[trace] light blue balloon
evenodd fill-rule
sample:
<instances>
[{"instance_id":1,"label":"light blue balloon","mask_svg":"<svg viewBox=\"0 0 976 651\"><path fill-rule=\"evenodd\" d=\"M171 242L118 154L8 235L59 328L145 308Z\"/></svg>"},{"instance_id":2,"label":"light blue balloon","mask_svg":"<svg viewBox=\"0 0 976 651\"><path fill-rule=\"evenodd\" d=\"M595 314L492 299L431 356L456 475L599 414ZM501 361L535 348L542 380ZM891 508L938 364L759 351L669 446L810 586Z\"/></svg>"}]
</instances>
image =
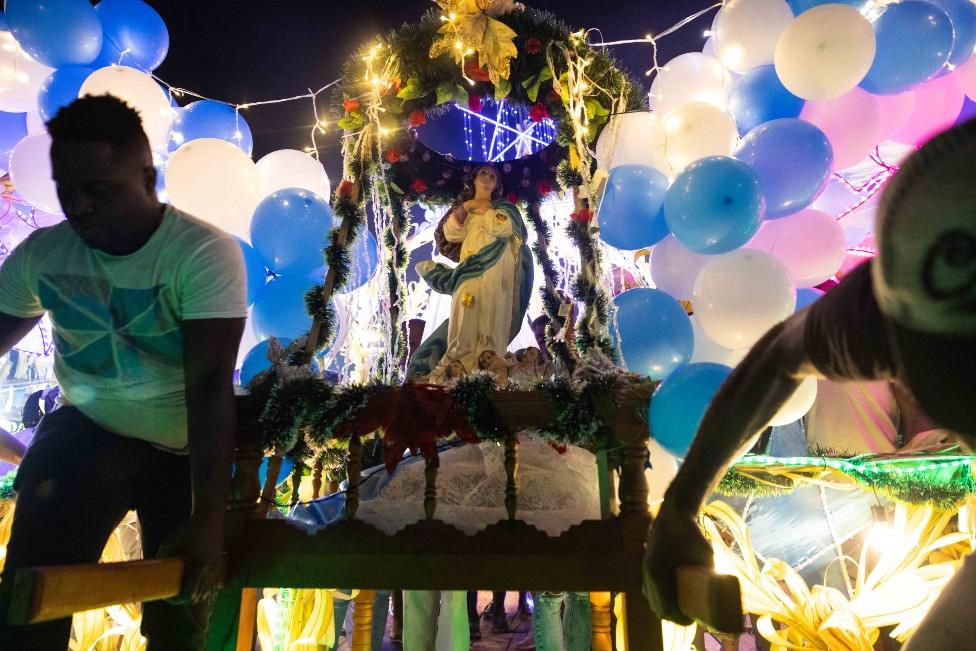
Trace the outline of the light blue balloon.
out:
<instances>
[{"instance_id":1,"label":"light blue balloon","mask_svg":"<svg viewBox=\"0 0 976 651\"><path fill-rule=\"evenodd\" d=\"M239 238L235 238L242 252L247 276L247 303L249 306L253 304L267 282L267 271L262 257L250 244Z\"/></svg>"},{"instance_id":2,"label":"light blue balloon","mask_svg":"<svg viewBox=\"0 0 976 651\"><path fill-rule=\"evenodd\" d=\"M171 127L169 141L169 152L174 151L186 142L199 138L217 138L232 143L250 155L253 148L253 141L250 129L243 116L231 106L213 100L200 100L191 103L177 110Z\"/></svg>"},{"instance_id":3,"label":"light blue balloon","mask_svg":"<svg viewBox=\"0 0 976 651\"><path fill-rule=\"evenodd\" d=\"M97 68L82 66L67 66L58 69L48 76L40 88L38 95L38 109L43 120L47 121L53 118L59 109L69 104L78 98L79 92L83 83Z\"/></svg>"},{"instance_id":4,"label":"light blue balloon","mask_svg":"<svg viewBox=\"0 0 976 651\"><path fill-rule=\"evenodd\" d=\"M15 146L25 137L28 135L26 121L26 113L18 113L0 112L0 154L6 159ZM6 169L8 161L3 159L2 166Z\"/></svg>"},{"instance_id":5,"label":"light blue balloon","mask_svg":"<svg viewBox=\"0 0 976 651\"><path fill-rule=\"evenodd\" d=\"M954 32L954 40L948 62L956 68L966 62L972 55L976 46L976 5L970 0L928 0L943 10L950 16Z\"/></svg>"},{"instance_id":6,"label":"light blue balloon","mask_svg":"<svg viewBox=\"0 0 976 651\"><path fill-rule=\"evenodd\" d=\"M323 250L333 223L333 212L326 201L313 192L300 188L287 188L271 194L259 203L252 218L250 229L252 245L265 261L267 267L276 274L295 275L305 275L323 267Z\"/></svg>"},{"instance_id":7,"label":"light blue balloon","mask_svg":"<svg viewBox=\"0 0 976 651\"><path fill-rule=\"evenodd\" d=\"M681 367L664 379L654 392L649 405L648 418L651 437L658 441L660 445L676 457L683 458L687 453L709 404L721 385L732 371L729 367L719 364L706 362L689 364Z\"/></svg>"},{"instance_id":8,"label":"light blue balloon","mask_svg":"<svg viewBox=\"0 0 976 651\"><path fill-rule=\"evenodd\" d=\"M303 276L281 276L268 282L257 298L252 309L252 326L255 333L259 338L266 339L273 336L280 339L294 339L307 333L312 325L312 319L305 309L305 295L317 282Z\"/></svg>"},{"instance_id":9,"label":"light blue balloon","mask_svg":"<svg viewBox=\"0 0 976 651\"><path fill-rule=\"evenodd\" d=\"M765 218L772 219L786 216L809 206L823 190L829 180L833 161L833 153L829 140L821 130L808 122L793 118L784 118L765 122L748 133L742 140L734 158L748 164L759 176L761 190L765 201Z\"/></svg>"},{"instance_id":10,"label":"light blue balloon","mask_svg":"<svg viewBox=\"0 0 976 651\"><path fill-rule=\"evenodd\" d=\"M823 296L826 293L815 288L801 288L797 290L796 305L795 312L798 312L807 307Z\"/></svg>"},{"instance_id":11,"label":"light blue balloon","mask_svg":"<svg viewBox=\"0 0 976 651\"><path fill-rule=\"evenodd\" d=\"M169 36L167 28L163 20L156 10L141 0L101 0L95 7L103 25L104 37L102 47L95 61L96 66L102 67L119 63L145 71L152 71L162 63L168 51L169 43Z\"/></svg>"},{"instance_id":12,"label":"light blue balloon","mask_svg":"<svg viewBox=\"0 0 976 651\"><path fill-rule=\"evenodd\" d=\"M268 358L268 352L270 344L269 340L264 340L259 342L248 351L243 359L239 374L239 384L242 386L247 386L255 376L271 368L271 362ZM284 347L290 345L292 339L278 339L279 343Z\"/></svg>"},{"instance_id":13,"label":"light blue balloon","mask_svg":"<svg viewBox=\"0 0 976 651\"><path fill-rule=\"evenodd\" d=\"M947 13L932 3L913 0L890 5L874 24L877 46L874 62L859 86L872 93L886 95L902 93L934 77L945 66L953 47L953 24Z\"/></svg>"},{"instance_id":14,"label":"light blue balloon","mask_svg":"<svg viewBox=\"0 0 976 651\"><path fill-rule=\"evenodd\" d=\"M94 60L102 47L103 31L98 15L88 0L7 0L4 7L7 20L14 36L23 49L37 61L53 68L70 65L86 65Z\"/></svg>"},{"instance_id":15,"label":"light blue balloon","mask_svg":"<svg viewBox=\"0 0 976 651\"><path fill-rule=\"evenodd\" d=\"M379 259L377 239L369 230L364 230L356 239L350 248L351 266L349 276L346 284L339 293L347 293L355 290L368 282L373 277L378 267Z\"/></svg>"},{"instance_id":16,"label":"light blue balloon","mask_svg":"<svg viewBox=\"0 0 976 651\"><path fill-rule=\"evenodd\" d=\"M294 464L291 458L286 456L281 458L281 464L275 484L277 486L285 482L293 471ZM258 471L260 485L263 489L266 479L270 461L270 457L264 457Z\"/></svg>"},{"instance_id":17,"label":"light blue balloon","mask_svg":"<svg viewBox=\"0 0 976 651\"><path fill-rule=\"evenodd\" d=\"M802 99L789 92L781 82L773 65L756 67L746 73L736 84L730 95L729 105L740 135L744 135L757 126L770 120L781 118L794 118L799 116L805 103Z\"/></svg>"},{"instance_id":18,"label":"light blue balloon","mask_svg":"<svg viewBox=\"0 0 976 651\"><path fill-rule=\"evenodd\" d=\"M854 7L860 11L867 2L867 0L785 0L793 12L795 17L806 11L814 7L825 4L845 4Z\"/></svg>"},{"instance_id":19,"label":"light blue balloon","mask_svg":"<svg viewBox=\"0 0 976 651\"><path fill-rule=\"evenodd\" d=\"M598 216L601 239L609 245L620 249L633 250L653 245L664 238L668 232L661 209L668 184L667 178L659 171L644 165L622 165L612 169Z\"/></svg>"},{"instance_id":20,"label":"light blue balloon","mask_svg":"<svg viewBox=\"0 0 976 651\"><path fill-rule=\"evenodd\" d=\"M721 156L712 156L695 161L681 172L667 191L664 206L666 225L683 246L697 253L714 255L729 252L746 243L758 230L763 220L764 206L759 177L748 165L732 158Z\"/></svg>"},{"instance_id":21,"label":"light blue balloon","mask_svg":"<svg viewBox=\"0 0 976 651\"><path fill-rule=\"evenodd\" d=\"M686 312L677 300L661 290L646 288L637 288L623 292L612 300L617 309L614 335L625 364L630 371L656 379L661 379L692 358L694 342L692 324Z\"/></svg>"}]
</instances>

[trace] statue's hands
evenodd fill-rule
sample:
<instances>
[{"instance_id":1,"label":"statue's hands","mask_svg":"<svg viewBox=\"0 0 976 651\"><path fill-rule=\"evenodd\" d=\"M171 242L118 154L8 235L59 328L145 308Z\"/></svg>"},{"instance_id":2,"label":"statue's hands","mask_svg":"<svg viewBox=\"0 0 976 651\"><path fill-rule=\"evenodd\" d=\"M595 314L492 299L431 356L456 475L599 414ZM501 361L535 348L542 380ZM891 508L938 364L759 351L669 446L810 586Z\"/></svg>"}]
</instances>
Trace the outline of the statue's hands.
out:
<instances>
[{"instance_id":1,"label":"statue's hands","mask_svg":"<svg viewBox=\"0 0 976 651\"><path fill-rule=\"evenodd\" d=\"M652 524L642 569L645 595L648 599L653 610L661 617L682 625L688 625L693 622L678 607L676 568L687 565L713 566L713 552L697 524L693 513L672 508L665 502L658 517Z\"/></svg>"}]
</instances>

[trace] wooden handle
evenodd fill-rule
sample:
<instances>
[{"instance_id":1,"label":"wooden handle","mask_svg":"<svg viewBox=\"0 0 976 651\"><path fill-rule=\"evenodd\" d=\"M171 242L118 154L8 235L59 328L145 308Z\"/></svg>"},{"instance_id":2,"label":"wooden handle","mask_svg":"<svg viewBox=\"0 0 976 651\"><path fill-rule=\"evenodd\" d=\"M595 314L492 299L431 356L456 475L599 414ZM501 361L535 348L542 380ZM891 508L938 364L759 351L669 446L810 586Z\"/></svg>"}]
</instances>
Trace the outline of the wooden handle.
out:
<instances>
[{"instance_id":1,"label":"wooden handle","mask_svg":"<svg viewBox=\"0 0 976 651\"><path fill-rule=\"evenodd\" d=\"M735 576L722 574L707 566L682 566L677 569L678 604L682 612L712 629L725 633L737 634L743 631L743 613L739 581Z\"/></svg>"},{"instance_id":2,"label":"wooden handle","mask_svg":"<svg viewBox=\"0 0 976 651\"><path fill-rule=\"evenodd\" d=\"M13 625L23 625L69 617L74 613L118 604L157 600L179 595L184 571L184 559L168 558L110 563L51 566L19 569L15 575L7 621Z\"/></svg>"}]
</instances>

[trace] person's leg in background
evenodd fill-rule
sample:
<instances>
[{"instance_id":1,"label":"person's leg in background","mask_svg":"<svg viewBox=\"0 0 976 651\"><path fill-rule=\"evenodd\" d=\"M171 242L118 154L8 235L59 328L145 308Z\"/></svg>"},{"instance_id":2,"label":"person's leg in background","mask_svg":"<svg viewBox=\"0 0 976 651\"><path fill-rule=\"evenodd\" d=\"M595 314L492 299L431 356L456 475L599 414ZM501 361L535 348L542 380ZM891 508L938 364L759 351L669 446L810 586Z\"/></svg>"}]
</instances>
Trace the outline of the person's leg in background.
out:
<instances>
[{"instance_id":1,"label":"person's leg in background","mask_svg":"<svg viewBox=\"0 0 976 651\"><path fill-rule=\"evenodd\" d=\"M434 651L438 628L437 623L441 608L440 599L442 593L434 591L405 590L403 594L404 610L404 620L403 637L404 651Z\"/></svg>"},{"instance_id":2,"label":"person's leg in background","mask_svg":"<svg viewBox=\"0 0 976 651\"><path fill-rule=\"evenodd\" d=\"M481 640L480 619L480 615L478 611L478 591L467 591L467 612L470 635L472 640Z\"/></svg>"},{"instance_id":3,"label":"person's leg in background","mask_svg":"<svg viewBox=\"0 0 976 651\"><path fill-rule=\"evenodd\" d=\"M436 651L469 651L470 647L469 629L467 623L467 595L465 591L441 591L440 596L440 612L437 622ZM407 646L404 651L409 651Z\"/></svg>"},{"instance_id":4,"label":"person's leg in background","mask_svg":"<svg viewBox=\"0 0 976 651\"><path fill-rule=\"evenodd\" d=\"M509 632L509 628L505 606L506 591L492 591L493 596L491 609L492 617L492 633L505 633Z\"/></svg>"},{"instance_id":5,"label":"person's leg in background","mask_svg":"<svg viewBox=\"0 0 976 651\"><path fill-rule=\"evenodd\" d=\"M393 625L391 631L391 642L396 643L402 643L403 627L403 591L397 590L392 592L391 598L392 602Z\"/></svg>"},{"instance_id":6,"label":"person's leg in background","mask_svg":"<svg viewBox=\"0 0 976 651\"><path fill-rule=\"evenodd\" d=\"M561 618L561 608L563 600L563 593L542 592L533 594L534 598L534 610L532 620L532 630L535 646L538 651L563 651L563 630Z\"/></svg>"},{"instance_id":7,"label":"person's leg in background","mask_svg":"<svg viewBox=\"0 0 976 651\"><path fill-rule=\"evenodd\" d=\"M377 590L375 594L373 605L373 617L371 633L371 651L382 651L385 634L390 611L390 603L391 591L387 590Z\"/></svg>"},{"instance_id":8,"label":"person's leg in background","mask_svg":"<svg viewBox=\"0 0 976 651\"><path fill-rule=\"evenodd\" d=\"M7 606L15 572L21 567L97 562L110 535L130 507L132 499L128 477L139 456L128 440L101 430L74 408L64 408L45 416L19 470L15 485L17 493L16 509L0 589L0 648L21 651L47 651L67 648L71 625L71 617L33 626L15 627L6 625Z\"/></svg>"},{"instance_id":9,"label":"person's leg in background","mask_svg":"<svg viewBox=\"0 0 976 651\"><path fill-rule=\"evenodd\" d=\"M565 593L565 609L563 623L563 631L566 651L589 651L591 644L592 629L591 624L591 607L588 593L574 592Z\"/></svg>"},{"instance_id":10,"label":"person's leg in background","mask_svg":"<svg viewBox=\"0 0 976 651\"><path fill-rule=\"evenodd\" d=\"M338 648L340 640L351 601L349 597L352 591L348 589L338 589L333 594L333 610L334 632L334 645L329 648L333 650Z\"/></svg>"}]
</instances>

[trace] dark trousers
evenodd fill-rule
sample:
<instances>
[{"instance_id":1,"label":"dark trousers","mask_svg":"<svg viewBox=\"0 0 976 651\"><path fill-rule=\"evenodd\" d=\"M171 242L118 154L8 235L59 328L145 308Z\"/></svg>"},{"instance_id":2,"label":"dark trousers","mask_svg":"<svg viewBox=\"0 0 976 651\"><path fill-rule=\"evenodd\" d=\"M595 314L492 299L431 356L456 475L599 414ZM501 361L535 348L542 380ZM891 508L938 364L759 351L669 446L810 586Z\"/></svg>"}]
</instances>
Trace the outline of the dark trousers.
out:
<instances>
[{"instance_id":1,"label":"dark trousers","mask_svg":"<svg viewBox=\"0 0 976 651\"><path fill-rule=\"evenodd\" d=\"M97 562L110 535L127 512L135 508L140 524L144 558L154 558L161 543L189 518L192 503L189 458L156 449L144 441L122 437L102 429L75 408L66 406L43 418L16 478L15 487L18 496L0 592L0 649L14 651L62 651L67 648L71 622L70 618L28 626L6 626L6 606L15 571L22 567ZM151 651L197 651L205 640L208 606L175 606L161 600L143 604L142 634L148 638Z\"/></svg>"}]
</instances>

